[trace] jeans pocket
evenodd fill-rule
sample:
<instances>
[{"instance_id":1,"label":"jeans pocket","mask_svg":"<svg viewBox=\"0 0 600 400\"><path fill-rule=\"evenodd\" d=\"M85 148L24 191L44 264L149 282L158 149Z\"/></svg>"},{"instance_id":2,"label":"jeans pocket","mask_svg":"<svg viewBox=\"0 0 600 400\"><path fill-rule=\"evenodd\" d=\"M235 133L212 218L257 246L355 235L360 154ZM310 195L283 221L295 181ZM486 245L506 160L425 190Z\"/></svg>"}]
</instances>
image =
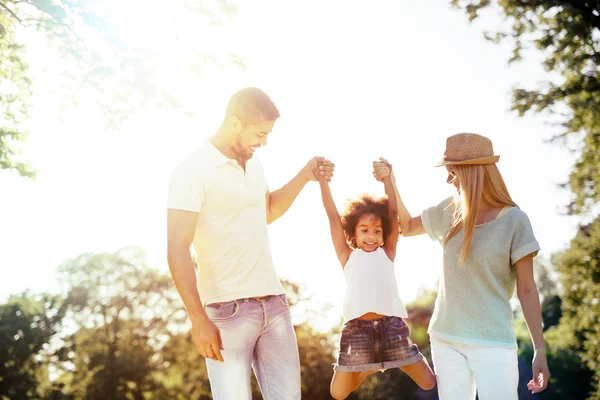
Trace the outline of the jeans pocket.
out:
<instances>
[{"instance_id":1,"label":"jeans pocket","mask_svg":"<svg viewBox=\"0 0 600 400\"><path fill-rule=\"evenodd\" d=\"M287 308L289 307L289 303L288 303L286 294L281 294L276 296L279 300L282 305L283 306Z\"/></svg>"},{"instance_id":2,"label":"jeans pocket","mask_svg":"<svg viewBox=\"0 0 600 400\"><path fill-rule=\"evenodd\" d=\"M355 332L358 328L358 325L352 320L350 320L343 325L341 332L344 335L350 335Z\"/></svg>"},{"instance_id":3,"label":"jeans pocket","mask_svg":"<svg viewBox=\"0 0 600 400\"><path fill-rule=\"evenodd\" d=\"M402 318L396 317L390 317L390 319L386 322L385 327L385 331L387 332L408 331L408 327L404 320Z\"/></svg>"},{"instance_id":4,"label":"jeans pocket","mask_svg":"<svg viewBox=\"0 0 600 400\"><path fill-rule=\"evenodd\" d=\"M240 309L240 305L237 301L233 300L228 302L207 304L204 309L206 314L210 320L215 321L223 321L228 320L234 318L238 314Z\"/></svg>"}]
</instances>

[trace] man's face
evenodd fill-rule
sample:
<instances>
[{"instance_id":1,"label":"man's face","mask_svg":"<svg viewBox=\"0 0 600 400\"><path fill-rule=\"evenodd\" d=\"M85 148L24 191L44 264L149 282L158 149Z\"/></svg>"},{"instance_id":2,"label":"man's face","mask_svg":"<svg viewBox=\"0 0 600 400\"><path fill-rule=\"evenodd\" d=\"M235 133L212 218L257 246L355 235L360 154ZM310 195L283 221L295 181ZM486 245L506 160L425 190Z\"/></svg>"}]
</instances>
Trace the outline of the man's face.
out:
<instances>
[{"instance_id":1,"label":"man's face","mask_svg":"<svg viewBox=\"0 0 600 400\"><path fill-rule=\"evenodd\" d=\"M239 126L239 130L235 139L234 149L237 158L245 160L252 158L256 149L262 146L267 146L267 136L273 129L275 121L264 121L258 123Z\"/></svg>"}]
</instances>

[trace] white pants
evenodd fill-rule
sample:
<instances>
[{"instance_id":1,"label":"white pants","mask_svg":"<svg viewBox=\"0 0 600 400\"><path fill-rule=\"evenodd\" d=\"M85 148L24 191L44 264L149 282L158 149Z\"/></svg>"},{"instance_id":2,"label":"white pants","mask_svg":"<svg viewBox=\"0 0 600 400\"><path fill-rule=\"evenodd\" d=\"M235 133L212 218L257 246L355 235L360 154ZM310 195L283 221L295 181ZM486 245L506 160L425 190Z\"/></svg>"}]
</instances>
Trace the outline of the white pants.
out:
<instances>
[{"instance_id":1,"label":"white pants","mask_svg":"<svg viewBox=\"0 0 600 400\"><path fill-rule=\"evenodd\" d=\"M518 400L517 390L519 377L518 368L517 350L515 349L462 344L446 341L439 338L431 337L431 351L437 380L439 400L474 400L477 392L480 400Z\"/></svg>"}]
</instances>

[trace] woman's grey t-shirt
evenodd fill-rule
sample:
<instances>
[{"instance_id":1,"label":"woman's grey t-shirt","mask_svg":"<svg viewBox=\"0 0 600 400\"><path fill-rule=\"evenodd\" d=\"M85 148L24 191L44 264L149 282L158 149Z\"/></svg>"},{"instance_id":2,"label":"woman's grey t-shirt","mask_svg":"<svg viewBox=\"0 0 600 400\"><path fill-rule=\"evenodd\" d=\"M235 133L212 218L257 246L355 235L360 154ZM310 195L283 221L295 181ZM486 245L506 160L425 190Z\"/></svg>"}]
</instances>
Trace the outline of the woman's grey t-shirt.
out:
<instances>
[{"instance_id":1,"label":"woman's grey t-shirt","mask_svg":"<svg viewBox=\"0 0 600 400\"><path fill-rule=\"evenodd\" d=\"M443 248L443 269L434 311L428 332L432 336L458 343L513 348L517 346L513 328L510 301L516 286L516 274L514 264L526 255L539 252L540 247L535 237L528 216L517 207L511 207L494 220L475 227L470 250L464 265L458 265L462 248L463 230L459 231ZM448 198L436 206L424 210L421 216L424 227L431 239L442 243L447 230L451 224L454 207L453 198Z\"/></svg>"}]
</instances>

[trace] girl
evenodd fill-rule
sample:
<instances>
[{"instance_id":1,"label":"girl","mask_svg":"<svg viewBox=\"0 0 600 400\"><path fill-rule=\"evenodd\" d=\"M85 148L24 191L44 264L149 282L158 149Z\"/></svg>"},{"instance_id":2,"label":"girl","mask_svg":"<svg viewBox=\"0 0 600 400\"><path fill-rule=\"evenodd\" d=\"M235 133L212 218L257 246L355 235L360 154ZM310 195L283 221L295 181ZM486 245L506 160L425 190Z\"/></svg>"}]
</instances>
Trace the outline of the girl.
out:
<instances>
[{"instance_id":1,"label":"girl","mask_svg":"<svg viewBox=\"0 0 600 400\"><path fill-rule=\"evenodd\" d=\"M410 376L422 389L429 390L435 386L435 378L430 368L417 346L409 339L409 329L404 320L408 313L399 297L394 272L394 263L398 233L398 212L394 189L391 179L388 175L383 181L387 197L377 199L364 194L356 200L349 202L341 218L335 206L328 183L325 179L319 179L323 203L329 219L333 243L347 283L343 311L345 322L340 341L340 351L331 384L331 395L336 399L345 399L369 374L391 368L399 368Z\"/></svg>"},{"instance_id":2,"label":"girl","mask_svg":"<svg viewBox=\"0 0 600 400\"><path fill-rule=\"evenodd\" d=\"M533 276L533 258L540 249L527 216L512 200L496 164L500 157L494 154L491 140L478 134L462 133L447 138L445 156L437 166L445 166L448 172L447 180L456 190L456 196L427 209L419 216L411 218L396 190L402 236L412 236L426 233L443 246L443 269L434 311L429 328L433 361L437 378L440 400L473 400L477 392L480 400L500 399L505 400L517 400L518 372L516 339L512 326L512 313L509 301L516 289L529 330L535 351L533 362L533 378L527 386L534 394L546 388L550 374L548 368L542 330L539 296ZM382 160L374 165L374 174L377 179L394 179L390 164Z\"/></svg>"}]
</instances>

